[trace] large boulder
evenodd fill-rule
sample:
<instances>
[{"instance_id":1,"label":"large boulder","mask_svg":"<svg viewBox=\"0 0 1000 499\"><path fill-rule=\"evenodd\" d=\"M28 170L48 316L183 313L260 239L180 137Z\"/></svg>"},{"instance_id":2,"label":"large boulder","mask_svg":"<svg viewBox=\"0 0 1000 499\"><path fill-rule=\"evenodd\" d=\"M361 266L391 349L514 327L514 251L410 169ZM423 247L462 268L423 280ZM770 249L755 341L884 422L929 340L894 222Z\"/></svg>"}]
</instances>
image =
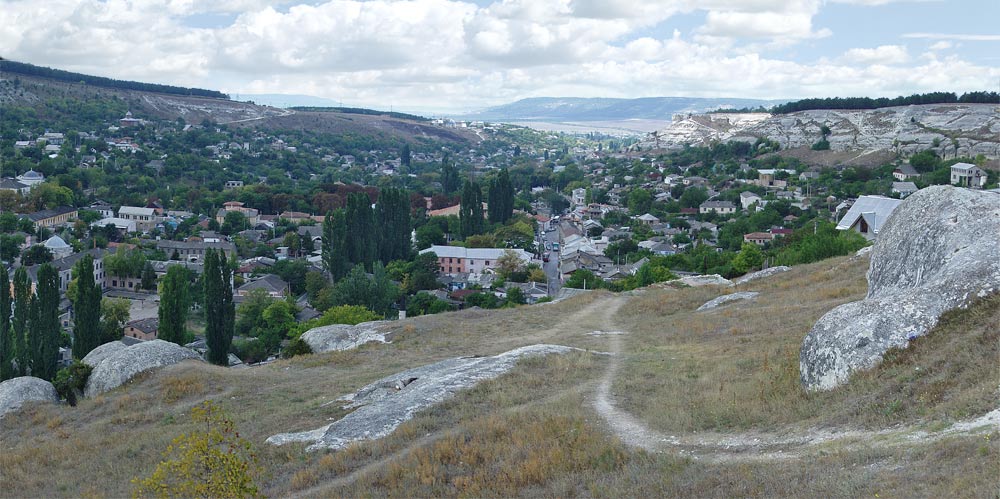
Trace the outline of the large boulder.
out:
<instances>
[{"instance_id":1,"label":"large boulder","mask_svg":"<svg viewBox=\"0 0 1000 499\"><path fill-rule=\"evenodd\" d=\"M192 359L201 360L197 353L187 348L162 340L151 340L124 348L104 358L93 370L87 382L84 392L86 397L92 397L113 389L123 384L141 372L151 369L174 364L185 360Z\"/></svg>"},{"instance_id":2,"label":"large boulder","mask_svg":"<svg viewBox=\"0 0 1000 499\"><path fill-rule=\"evenodd\" d=\"M779 273L785 272L791 269L787 266L776 266L751 273L745 275L732 282L737 285L744 284L756 280L769 277Z\"/></svg>"},{"instance_id":3,"label":"large boulder","mask_svg":"<svg viewBox=\"0 0 1000 499\"><path fill-rule=\"evenodd\" d=\"M309 330L302 334L301 339L308 344L314 353L346 350L356 348L365 343L374 342L387 343L385 328L387 321L373 321L352 325L339 324L317 327Z\"/></svg>"},{"instance_id":4,"label":"large boulder","mask_svg":"<svg viewBox=\"0 0 1000 499\"><path fill-rule=\"evenodd\" d=\"M84 357L81 361L93 368L96 368L103 360L116 353L128 347L122 341L113 341L111 342L105 343L95 348L87 354Z\"/></svg>"},{"instance_id":5,"label":"large boulder","mask_svg":"<svg viewBox=\"0 0 1000 499\"><path fill-rule=\"evenodd\" d=\"M868 274L869 288L866 299L837 307L823 316L806 336L800 351L800 373L803 384L809 389L830 389L847 380L853 371L872 367L880 362L885 351L894 347L905 348L911 340L927 333L946 310L967 306L973 299L1000 291L1000 194L945 186L935 186L918 191L899 205L882 228L872 251Z\"/></svg>"},{"instance_id":6,"label":"large boulder","mask_svg":"<svg viewBox=\"0 0 1000 499\"><path fill-rule=\"evenodd\" d=\"M734 301L755 299L760 294L757 292L738 292L730 294L722 295L711 300L699 307L696 311L703 311L713 309L730 302Z\"/></svg>"},{"instance_id":7,"label":"large boulder","mask_svg":"<svg viewBox=\"0 0 1000 499\"><path fill-rule=\"evenodd\" d=\"M0 418L10 412L18 410L27 402L59 402L59 397L55 388L50 382L35 377L25 376L10 379L0 383Z\"/></svg>"}]
</instances>

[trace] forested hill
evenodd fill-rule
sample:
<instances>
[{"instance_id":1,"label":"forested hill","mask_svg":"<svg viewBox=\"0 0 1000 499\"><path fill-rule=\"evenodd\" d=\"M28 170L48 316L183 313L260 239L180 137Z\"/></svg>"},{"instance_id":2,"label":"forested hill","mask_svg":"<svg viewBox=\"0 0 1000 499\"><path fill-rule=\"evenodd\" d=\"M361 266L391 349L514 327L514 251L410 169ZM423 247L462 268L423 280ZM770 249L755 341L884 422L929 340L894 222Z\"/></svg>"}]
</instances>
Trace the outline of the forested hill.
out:
<instances>
[{"instance_id":1,"label":"forested hill","mask_svg":"<svg viewBox=\"0 0 1000 499\"><path fill-rule=\"evenodd\" d=\"M132 90L176 95L228 99L228 95L218 91L195 88L121 80L72 72L8 60L0 58L0 74L5 74L5 78L11 78L8 74L32 76L72 83L84 83L88 85L113 89Z\"/></svg>"},{"instance_id":2,"label":"forested hill","mask_svg":"<svg viewBox=\"0 0 1000 499\"><path fill-rule=\"evenodd\" d=\"M774 114L786 114L800 111L813 110L866 110L902 106L932 104L954 104L958 103L977 104L995 104L1000 103L1000 93L986 91L965 93L959 96L952 92L935 92L890 98L851 97L847 98L836 97L832 98L812 98L789 102L771 107L770 112Z\"/></svg>"}]
</instances>

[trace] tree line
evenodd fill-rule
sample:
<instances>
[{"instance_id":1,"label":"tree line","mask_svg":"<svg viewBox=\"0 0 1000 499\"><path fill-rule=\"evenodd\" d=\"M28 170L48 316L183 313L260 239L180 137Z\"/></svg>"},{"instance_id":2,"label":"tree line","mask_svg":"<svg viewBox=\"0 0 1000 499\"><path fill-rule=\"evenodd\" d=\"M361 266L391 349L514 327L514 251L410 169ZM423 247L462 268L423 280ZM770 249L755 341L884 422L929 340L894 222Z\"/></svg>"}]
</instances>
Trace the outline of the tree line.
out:
<instances>
[{"instance_id":1,"label":"tree line","mask_svg":"<svg viewBox=\"0 0 1000 499\"><path fill-rule=\"evenodd\" d=\"M83 83L93 86L118 89L142 91L181 95L228 99L228 95L218 91L195 88L190 88L168 85L137 82L89 75L7 60L0 60L0 73L5 72L45 78L74 83Z\"/></svg>"},{"instance_id":2,"label":"tree line","mask_svg":"<svg viewBox=\"0 0 1000 499\"><path fill-rule=\"evenodd\" d=\"M875 109L889 107L925 104L978 103L984 103L993 104L1000 103L1000 93L980 91L978 92L968 92L958 96L953 92L935 92L890 98L849 97L819 98L804 99L777 105L771 108L770 112L776 114L786 114L799 111L823 109Z\"/></svg>"},{"instance_id":3,"label":"tree line","mask_svg":"<svg viewBox=\"0 0 1000 499\"><path fill-rule=\"evenodd\" d=\"M0 342L0 380L29 375L50 381L55 378L57 370L61 331L58 317L59 297L58 273L51 264L42 264L37 273L37 285L33 288L25 267L19 267L15 272L12 286L6 267L0 266Z\"/></svg>"}]
</instances>

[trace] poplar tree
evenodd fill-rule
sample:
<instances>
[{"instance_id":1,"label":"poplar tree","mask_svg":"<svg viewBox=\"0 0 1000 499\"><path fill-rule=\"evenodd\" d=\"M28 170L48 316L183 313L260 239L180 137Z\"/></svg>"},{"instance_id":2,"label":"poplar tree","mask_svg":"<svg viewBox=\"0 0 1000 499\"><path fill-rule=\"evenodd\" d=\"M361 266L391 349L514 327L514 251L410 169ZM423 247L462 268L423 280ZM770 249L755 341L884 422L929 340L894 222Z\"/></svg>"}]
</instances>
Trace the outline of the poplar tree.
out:
<instances>
[{"instance_id":1,"label":"poplar tree","mask_svg":"<svg viewBox=\"0 0 1000 499\"><path fill-rule=\"evenodd\" d=\"M31 288L26 269L22 266L15 271L13 282L13 301L14 305L11 328L14 338L15 357L17 364L17 375L22 376L26 375L30 361L30 356L27 341L27 328L31 295Z\"/></svg>"},{"instance_id":2,"label":"poplar tree","mask_svg":"<svg viewBox=\"0 0 1000 499\"><path fill-rule=\"evenodd\" d=\"M507 169L503 169L494 177L490 183L488 195L488 218L491 223L505 223L512 217L514 201L514 190Z\"/></svg>"},{"instance_id":3,"label":"poplar tree","mask_svg":"<svg viewBox=\"0 0 1000 499\"><path fill-rule=\"evenodd\" d=\"M349 194L346 201L346 221L348 238L347 243L348 260L353 265L362 264L366 269L370 269L377 256L377 235L375 227L375 218L368 195L361 192Z\"/></svg>"},{"instance_id":4,"label":"poplar tree","mask_svg":"<svg viewBox=\"0 0 1000 499\"><path fill-rule=\"evenodd\" d=\"M408 260L412 249L411 240L411 227L409 198L404 190L396 188L386 188L381 190L375 212L377 224L379 259L383 265L395 260Z\"/></svg>"},{"instance_id":5,"label":"poplar tree","mask_svg":"<svg viewBox=\"0 0 1000 499\"><path fill-rule=\"evenodd\" d=\"M441 181L443 193L447 195L456 191L461 187L461 182L458 171L450 161L446 154L442 161L442 168Z\"/></svg>"},{"instance_id":6,"label":"poplar tree","mask_svg":"<svg viewBox=\"0 0 1000 499\"><path fill-rule=\"evenodd\" d=\"M10 318L11 312L11 296L9 276L6 266L0 264L0 381L6 380L14 377L15 373L13 368L14 350L14 338L12 334Z\"/></svg>"},{"instance_id":7,"label":"poplar tree","mask_svg":"<svg viewBox=\"0 0 1000 499\"><path fill-rule=\"evenodd\" d=\"M185 327L190 306L189 287L189 278L187 269L179 265L170 265L160 285L160 299L158 311L158 338L166 341L173 342L179 345L183 345L186 337L186 331Z\"/></svg>"},{"instance_id":8,"label":"poplar tree","mask_svg":"<svg viewBox=\"0 0 1000 499\"><path fill-rule=\"evenodd\" d=\"M52 265L45 263L38 269L38 283L35 301L37 305L36 315L32 317L30 327L32 334L38 338L38 347L32 369L33 375L49 381L54 380L58 366L58 354L60 339L59 305L60 299L58 271Z\"/></svg>"},{"instance_id":9,"label":"poplar tree","mask_svg":"<svg viewBox=\"0 0 1000 499\"><path fill-rule=\"evenodd\" d=\"M351 267L347 252L347 236L346 213L344 209L338 209L327 214L324 220L322 238L322 257L325 269L329 272L335 282L347 275Z\"/></svg>"},{"instance_id":10,"label":"poplar tree","mask_svg":"<svg viewBox=\"0 0 1000 499\"><path fill-rule=\"evenodd\" d=\"M76 281L76 294L73 302L74 310L74 338L72 352L74 358L81 359L86 356L89 352L101 344L101 326L100 322L102 293L100 286L96 284L94 277L94 261L92 256L87 254L75 266L73 271Z\"/></svg>"},{"instance_id":11,"label":"poplar tree","mask_svg":"<svg viewBox=\"0 0 1000 499\"><path fill-rule=\"evenodd\" d=\"M206 319L205 335L208 348L208 360L215 364L224 366L228 365L228 356L232 340L235 315L229 269L224 253L215 251L211 248L206 251L204 263L203 277L204 285L204 304Z\"/></svg>"},{"instance_id":12,"label":"poplar tree","mask_svg":"<svg viewBox=\"0 0 1000 499\"><path fill-rule=\"evenodd\" d=\"M463 187L459 217L462 238L464 239L470 236L482 233L484 229L484 224L482 204L482 194L480 186L475 182L467 180Z\"/></svg>"}]
</instances>

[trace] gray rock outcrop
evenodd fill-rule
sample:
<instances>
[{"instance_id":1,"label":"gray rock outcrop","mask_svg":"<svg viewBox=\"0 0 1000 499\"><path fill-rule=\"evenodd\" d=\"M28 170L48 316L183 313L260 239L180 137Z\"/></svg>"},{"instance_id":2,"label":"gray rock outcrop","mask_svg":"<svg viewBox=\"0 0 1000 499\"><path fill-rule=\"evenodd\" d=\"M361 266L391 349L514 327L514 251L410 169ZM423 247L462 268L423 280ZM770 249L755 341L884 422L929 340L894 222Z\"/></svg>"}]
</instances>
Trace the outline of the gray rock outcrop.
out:
<instances>
[{"instance_id":1,"label":"gray rock outcrop","mask_svg":"<svg viewBox=\"0 0 1000 499\"><path fill-rule=\"evenodd\" d=\"M737 285L742 284L756 280L769 277L779 273L785 272L791 269L787 266L776 266L751 273L745 275L732 282Z\"/></svg>"},{"instance_id":2,"label":"gray rock outcrop","mask_svg":"<svg viewBox=\"0 0 1000 499\"><path fill-rule=\"evenodd\" d=\"M344 408L358 408L334 423L311 431L273 435L266 442L277 445L294 442L311 442L307 450L330 449L341 449L353 441L378 439L390 434L402 423L412 418L416 412L451 397L460 390L472 387L480 382L498 377L512 368L521 357L570 352L572 347L540 344L522 347L495 356L454 358L412 369L380 379L341 399L349 402Z\"/></svg>"},{"instance_id":3,"label":"gray rock outcrop","mask_svg":"<svg viewBox=\"0 0 1000 499\"><path fill-rule=\"evenodd\" d=\"M116 351L99 362L90 375L84 390L85 396L92 397L113 389L125 383L138 374L147 370L174 364L189 359L201 360L197 353L187 348L161 340L147 341Z\"/></svg>"},{"instance_id":4,"label":"gray rock outcrop","mask_svg":"<svg viewBox=\"0 0 1000 499\"><path fill-rule=\"evenodd\" d=\"M711 300L699 307L696 311L701 311L713 309L727 303L742 300L750 300L755 298L760 294L757 292L737 292L732 294L722 295Z\"/></svg>"},{"instance_id":5,"label":"gray rock outcrop","mask_svg":"<svg viewBox=\"0 0 1000 499\"><path fill-rule=\"evenodd\" d=\"M895 210L882 229L872 250L868 274L869 288L866 299L834 308L820 319L806 336L800 351L800 373L803 384L809 389L830 389L847 380L853 371L872 367L880 362L884 352L893 347L906 347L911 339L924 335L935 326L941 314L950 309L967 306L972 300L1000 290L1000 194L945 186L935 186L921 190L910 196Z\"/></svg>"},{"instance_id":6,"label":"gray rock outcrop","mask_svg":"<svg viewBox=\"0 0 1000 499\"><path fill-rule=\"evenodd\" d=\"M116 353L128 347L122 341L113 341L111 342L105 343L95 348L82 359L82 362L94 368L103 360Z\"/></svg>"},{"instance_id":7,"label":"gray rock outcrop","mask_svg":"<svg viewBox=\"0 0 1000 499\"><path fill-rule=\"evenodd\" d=\"M303 333L301 339L308 344L314 353L319 353L352 349L369 342L387 343L385 328L387 321L373 321L352 325L341 324L317 327Z\"/></svg>"},{"instance_id":8,"label":"gray rock outcrop","mask_svg":"<svg viewBox=\"0 0 1000 499\"><path fill-rule=\"evenodd\" d=\"M728 280L717 274L713 274L709 275L700 275L686 276L679 279L664 282L662 285L669 286L679 284L694 287L708 286L712 285L730 287L734 285L732 281Z\"/></svg>"},{"instance_id":9,"label":"gray rock outcrop","mask_svg":"<svg viewBox=\"0 0 1000 499\"><path fill-rule=\"evenodd\" d=\"M27 402L51 402L58 403L59 397L55 388L50 382L35 377L26 376L9 379L0 383L0 418L10 412L18 410Z\"/></svg>"}]
</instances>

